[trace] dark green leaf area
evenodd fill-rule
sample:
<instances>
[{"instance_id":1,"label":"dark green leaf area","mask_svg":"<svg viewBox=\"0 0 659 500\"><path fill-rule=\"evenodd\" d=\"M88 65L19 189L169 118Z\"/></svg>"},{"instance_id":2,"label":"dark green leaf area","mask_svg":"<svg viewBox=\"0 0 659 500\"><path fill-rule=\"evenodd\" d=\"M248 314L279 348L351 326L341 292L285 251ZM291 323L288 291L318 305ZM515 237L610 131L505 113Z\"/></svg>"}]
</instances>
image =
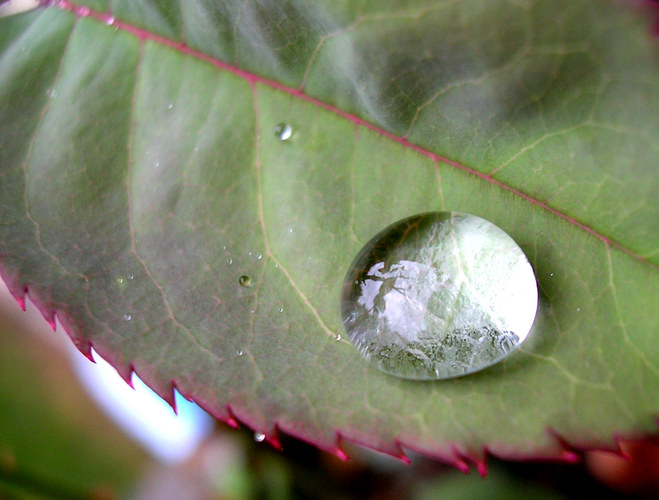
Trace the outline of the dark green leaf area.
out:
<instances>
[{"instance_id":1,"label":"dark green leaf area","mask_svg":"<svg viewBox=\"0 0 659 500\"><path fill-rule=\"evenodd\" d=\"M126 375L132 368L162 395L171 395L172 383L222 419L235 417L271 437L277 428L336 452L342 437L397 455L400 445L452 461L456 451L480 458L485 448L501 456L558 456L563 448L546 429L585 447L611 445L613 435L655 432L659 396L659 307L659 218L656 207L659 118L659 70L645 12L620 3L597 0L566 1L341 3L167 2L89 2L89 6L117 17L116 25L54 6L0 21L0 273L15 294L28 293L49 318L53 311L83 350L91 343ZM482 216L509 233L529 257L539 283L540 305L530 338L503 363L468 377L430 384L399 380L370 367L346 340L339 305L344 274L363 245L389 224L415 214L445 209ZM281 123L291 127L287 138L276 132ZM409 143L386 136L388 132L406 136ZM174 47L181 41L198 54ZM247 74L220 69L229 64Z\"/></svg>"}]
</instances>

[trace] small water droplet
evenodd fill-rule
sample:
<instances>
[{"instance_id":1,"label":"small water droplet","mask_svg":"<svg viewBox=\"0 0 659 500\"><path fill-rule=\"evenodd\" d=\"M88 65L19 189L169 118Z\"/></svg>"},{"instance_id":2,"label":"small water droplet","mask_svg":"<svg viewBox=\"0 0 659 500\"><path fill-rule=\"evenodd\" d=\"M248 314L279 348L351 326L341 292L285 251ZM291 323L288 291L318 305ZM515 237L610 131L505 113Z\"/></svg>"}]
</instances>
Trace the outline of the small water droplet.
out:
<instances>
[{"instance_id":1,"label":"small water droplet","mask_svg":"<svg viewBox=\"0 0 659 500\"><path fill-rule=\"evenodd\" d=\"M335 336L334 334L334 338L336 341L340 341L342 337L341 336L340 334L336 334Z\"/></svg>"},{"instance_id":2,"label":"small water droplet","mask_svg":"<svg viewBox=\"0 0 659 500\"><path fill-rule=\"evenodd\" d=\"M158 160L156 160L154 164L155 166L155 168L159 168L160 164L160 161Z\"/></svg>"},{"instance_id":3,"label":"small water droplet","mask_svg":"<svg viewBox=\"0 0 659 500\"><path fill-rule=\"evenodd\" d=\"M48 97L51 98L55 98L57 95L57 91L54 89L48 89L46 92Z\"/></svg>"},{"instance_id":4,"label":"small water droplet","mask_svg":"<svg viewBox=\"0 0 659 500\"><path fill-rule=\"evenodd\" d=\"M240 286L245 287L250 287L251 285L251 281L250 277L246 275L243 275L239 277L239 282Z\"/></svg>"},{"instance_id":5,"label":"small water droplet","mask_svg":"<svg viewBox=\"0 0 659 500\"><path fill-rule=\"evenodd\" d=\"M173 109L174 106L173 103L169 103L167 106L168 111L169 110Z\"/></svg>"},{"instance_id":6,"label":"small water droplet","mask_svg":"<svg viewBox=\"0 0 659 500\"><path fill-rule=\"evenodd\" d=\"M89 8L84 6L81 6L76 9L76 11L77 15L81 17L85 17L90 15L90 11L91 12Z\"/></svg>"},{"instance_id":7,"label":"small water droplet","mask_svg":"<svg viewBox=\"0 0 659 500\"><path fill-rule=\"evenodd\" d=\"M243 350L239 350L236 352L237 356L243 356L244 352Z\"/></svg>"},{"instance_id":8,"label":"small water droplet","mask_svg":"<svg viewBox=\"0 0 659 500\"><path fill-rule=\"evenodd\" d=\"M554 273L550 273L550 277L554 277Z\"/></svg>"},{"instance_id":9,"label":"small water droplet","mask_svg":"<svg viewBox=\"0 0 659 500\"><path fill-rule=\"evenodd\" d=\"M262 254L258 254L257 257L258 260L261 260L262 258Z\"/></svg>"},{"instance_id":10,"label":"small water droplet","mask_svg":"<svg viewBox=\"0 0 659 500\"><path fill-rule=\"evenodd\" d=\"M254 440L257 442L262 442L264 441L266 436L265 435L264 433L260 432L256 431L258 432L254 432Z\"/></svg>"},{"instance_id":11,"label":"small water droplet","mask_svg":"<svg viewBox=\"0 0 659 500\"><path fill-rule=\"evenodd\" d=\"M293 130L290 124L284 123L279 123L274 130L275 135L278 139L282 141L286 141L290 139L293 134Z\"/></svg>"},{"instance_id":12,"label":"small water droplet","mask_svg":"<svg viewBox=\"0 0 659 500\"><path fill-rule=\"evenodd\" d=\"M523 252L510 236L493 224L479 217L455 212L437 212L421 214L404 219L384 229L363 247L353 262L345 278L341 306L344 325L351 341L363 356L379 369L399 377L418 380L451 378L479 371L503 359L525 339L535 318L537 306L537 286L532 268Z\"/></svg>"},{"instance_id":13,"label":"small water droplet","mask_svg":"<svg viewBox=\"0 0 659 500\"><path fill-rule=\"evenodd\" d=\"M228 265L232 265L233 261L232 257L231 259L230 257L227 261Z\"/></svg>"},{"instance_id":14,"label":"small water droplet","mask_svg":"<svg viewBox=\"0 0 659 500\"><path fill-rule=\"evenodd\" d=\"M293 227L289 227L288 229L288 233L291 234L293 233Z\"/></svg>"},{"instance_id":15,"label":"small water droplet","mask_svg":"<svg viewBox=\"0 0 659 500\"><path fill-rule=\"evenodd\" d=\"M107 16L105 20L105 24L109 26L114 24L115 20L115 17L110 15L108 16Z\"/></svg>"},{"instance_id":16,"label":"small water droplet","mask_svg":"<svg viewBox=\"0 0 659 500\"><path fill-rule=\"evenodd\" d=\"M278 310L279 313L283 313L284 311L284 310L281 306Z\"/></svg>"},{"instance_id":17,"label":"small water droplet","mask_svg":"<svg viewBox=\"0 0 659 500\"><path fill-rule=\"evenodd\" d=\"M126 284L126 279L123 277L119 277L116 279L116 283L118 286L122 286Z\"/></svg>"},{"instance_id":18,"label":"small water droplet","mask_svg":"<svg viewBox=\"0 0 659 500\"><path fill-rule=\"evenodd\" d=\"M132 315L130 314L125 314L123 317L125 321L130 321L132 319Z\"/></svg>"},{"instance_id":19,"label":"small water droplet","mask_svg":"<svg viewBox=\"0 0 659 500\"><path fill-rule=\"evenodd\" d=\"M576 312L578 312L582 311L581 310L580 306L579 308L578 306L576 310L578 311Z\"/></svg>"},{"instance_id":20,"label":"small water droplet","mask_svg":"<svg viewBox=\"0 0 659 500\"><path fill-rule=\"evenodd\" d=\"M130 280L134 280L134 276L135 275L131 274L129 276L128 274L128 279Z\"/></svg>"}]
</instances>

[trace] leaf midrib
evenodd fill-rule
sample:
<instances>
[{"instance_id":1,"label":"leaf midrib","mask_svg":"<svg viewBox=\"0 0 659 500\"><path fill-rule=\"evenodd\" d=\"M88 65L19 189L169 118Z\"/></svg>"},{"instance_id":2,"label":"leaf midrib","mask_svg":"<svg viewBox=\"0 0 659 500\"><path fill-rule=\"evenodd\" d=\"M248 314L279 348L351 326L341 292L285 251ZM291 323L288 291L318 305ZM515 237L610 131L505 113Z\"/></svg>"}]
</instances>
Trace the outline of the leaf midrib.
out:
<instances>
[{"instance_id":1,"label":"leaf midrib","mask_svg":"<svg viewBox=\"0 0 659 500\"><path fill-rule=\"evenodd\" d=\"M110 12L99 12L67 0L59 0L54 7L70 12L78 18L91 18L107 24L112 24L115 29L125 31L139 38L141 43L149 41L163 45L183 54L211 64L220 70L227 71L247 81L253 89L260 84L285 93L295 98L303 100L348 120L359 127L363 127L397 143L402 146L430 159L435 166L439 162L465 172L511 193L531 204L545 210L564 221L603 242L608 247L615 247L629 256L653 269L659 269L659 265L654 264L645 257L635 252L623 244L604 235L588 225L552 206L518 189L492 177L496 170L486 174L472 168L457 161L440 155L411 142L404 136L399 136L361 118L305 93L299 88L290 87L271 79L255 74L189 47L186 43L172 40L131 24L117 20Z\"/></svg>"}]
</instances>

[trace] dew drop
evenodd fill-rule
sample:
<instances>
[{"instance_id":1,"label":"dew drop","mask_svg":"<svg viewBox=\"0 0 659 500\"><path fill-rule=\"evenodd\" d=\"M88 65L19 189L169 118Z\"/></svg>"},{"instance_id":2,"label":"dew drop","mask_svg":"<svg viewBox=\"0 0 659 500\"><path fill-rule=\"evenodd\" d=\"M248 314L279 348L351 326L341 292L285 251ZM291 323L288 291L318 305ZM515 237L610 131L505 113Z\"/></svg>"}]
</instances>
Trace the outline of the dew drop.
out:
<instances>
[{"instance_id":1,"label":"dew drop","mask_svg":"<svg viewBox=\"0 0 659 500\"><path fill-rule=\"evenodd\" d=\"M265 439L265 434L261 432L254 432L254 440L257 442L263 442Z\"/></svg>"},{"instance_id":2,"label":"dew drop","mask_svg":"<svg viewBox=\"0 0 659 500\"><path fill-rule=\"evenodd\" d=\"M293 130L290 124L284 123L279 123L274 130L275 135L278 139L282 141L286 141L290 139L293 134Z\"/></svg>"},{"instance_id":3,"label":"dew drop","mask_svg":"<svg viewBox=\"0 0 659 500\"><path fill-rule=\"evenodd\" d=\"M50 98L55 98L57 95L57 91L54 89L48 89L46 92L47 96Z\"/></svg>"},{"instance_id":4,"label":"dew drop","mask_svg":"<svg viewBox=\"0 0 659 500\"><path fill-rule=\"evenodd\" d=\"M227 261L228 265L232 265L233 261L232 257L231 259L230 257Z\"/></svg>"},{"instance_id":5,"label":"dew drop","mask_svg":"<svg viewBox=\"0 0 659 500\"><path fill-rule=\"evenodd\" d=\"M173 105L174 107L173 103L168 103L167 108L169 110L173 109Z\"/></svg>"},{"instance_id":6,"label":"dew drop","mask_svg":"<svg viewBox=\"0 0 659 500\"><path fill-rule=\"evenodd\" d=\"M238 350L236 353L237 356L243 356L244 352L243 350Z\"/></svg>"},{"instance_id":7,"label":"dew drop","mask_svg":"<svg viewBox=\"0 0 659 500\"><path fill-rule=\"evenodd\" d=\"M105 18L105 24L109 26L113 25L115 21L115 17L110 15Z\"/></svg>"},{"instance_id":8,"label":"dew drop","mask_svg":"<svg viewBox=\"0 0 659 500\"><path fill-rule=\"evenodd\" d=\"M125 314L123 317L124 320L126 321L130 321L132 319L132 315L130 314Z\"/></svg>"},{"instance_id":9,"label":"dew drop","mask_svg":"<svg viewBox=\"0 0 659 500\"><path fill-rule=\"evenodd\" d=\"M432 212L406 218L384 229L365 245L354 260L344 282L341 305L344 325L352 343L365 358L379 369L398 377L421 380L450 378L476 372L503 359L526 338L534 320L537 307L537 286L532 268L523 252L510 236L493 224L479 217L455 212Z\"/></svg>"},{"instance_id":10,"label":"dew drop","mask_svg":"<svg viewBox=\"0 0 659 500\"><path fill-rule=\"evenodd\" d=\"M283 313L284 311L284 310L281 306L278 310L279 313Z\"/></svg>"},{"instance_id":11,"label":"dew drop","mask_svg":"<svg viewBox=\"0 0 659 500\"><path fill-rule=\"evenodd\" d=\"M258 260L261 260L262 258L262 254L258 254L257 257Z\"/></svg>"},{"instance_id":12,"label":"dew drop","mask_svg":"<svg viewBox=\"0 0 659 500\"><path fill-rule=\"evenodd\" d=\"M239 285L246 288L251 286L251 281L250 277L246 275L243 275L239 277Z\"/></svg>"},{"instance_id":13,"label":"dew drop","mask_svg":"<svg viewBox=\"0 0 659 500\"><path fill-rule=\"evenodd\" d=\"M335 336L334 334L334 340L339 341L340 341L342 337L341 336L340 334L336 334Z\"/></svg>"}]
</instances>

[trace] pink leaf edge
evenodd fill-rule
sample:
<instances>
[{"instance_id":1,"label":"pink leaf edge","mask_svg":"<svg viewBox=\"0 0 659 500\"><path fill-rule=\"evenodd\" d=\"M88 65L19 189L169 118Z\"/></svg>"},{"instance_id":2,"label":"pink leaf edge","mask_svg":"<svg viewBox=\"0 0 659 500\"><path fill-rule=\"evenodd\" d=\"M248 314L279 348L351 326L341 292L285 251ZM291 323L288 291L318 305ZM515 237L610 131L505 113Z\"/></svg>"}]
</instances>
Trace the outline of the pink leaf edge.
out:
<instances>
[{"instance_id":1,"label":"pink leaf edge","mask_svg":"<svg viewBox=\"0 0 659 500\"><path fill-rule=\"evenodd\" d=\"M341 446L344 440L391 456L407 464L412 463L403 448L450 465L465 473L469 473L472 467L484 478L487 474L487 460L489 456L518 461L555 461L565 463L574 463L580 461L584 453L590 451L606 451L628 459L620 444L621 440L643 439L641 436L623 437L623 433L615 433L612 437L613 444L592 446L571 444L552 429L546 430L559 446L560 453L552 455L493 454L485 445L479 452L460 450L457 444L450 444L451 453L430 453L411 444L396 440L390 448L378 448L354 437L347 437L338 429L336 433L336 442L333 447L324 444L275 422L269 431L264 432L266 442L281 451L280 432L313 445L345 461L351 459ZM114 24L116 28L130 32L142 39L149 39L210 63L222 70L229 71L247 80L252 84L261 83L312 103L382 135L437 162L442 162L465 171L507 190L569 222L601 240L609 246L615 246L636 259L652 266L646 259L542 202L475 170L439 156L389 132L303 93L301 89L288 88L279 83L244 71L192 49L183 43L176 43L117 20L109 13L96 12L84 6L79 6L68 0L42 0L42 6L52 6L72 12L77 17L91 17L107 24ZM76 327L65 315L41 301L36 294L28 294L31 300L55 332L57 319L77 349L93 363L92 347L115 368L124 381L132 387L132 374L137 372L132 363L127 364L118 359L113 354L76 333ZM237 418L230 403L223 405L214 405L210 402L197 400L191 392L183 391L174 380L165 381L137 375L176 412L175 390L230 427L236 429L243 425L257 432L258 424L247 417ZM19 286L6 278L7 274L0 272L11 293L21 309L25 312L28 285ZM659 35L659 20L655 25L654 35ZM656 423L659 430L659 419Z\"/></svg>"},{"instance_id":2,"label":"pink leaf edge","mask_svg":"<svg viewBox=\"0 0 659 500\"><path fill-rule=\"evenodd\" d=\"M605 451L627 459L629 458L620 445L620 441L641 440L646 436L635 435L627 436L623 433L614 433L611 438L611 444L590 446L586 443L575 444L569 442L557 432L550 428L546 430L558 446L558 453L536 454L494 453L485 445L479 450L462 450L457 443L447 443L451 453L432 452L410 443L397 439L387 447L374 446L356 436L349 436L341 430L336 431L335 442L331 445L314 440L313 436L301 433L277 421L264 431L261 424L251 419L248 415L237 416L231 403L221 404L209 401L202 401L194 396L194 391L189 391L182 387L174 380L165 381L138 373L133 363L124 363L113 353L75 333L74 323L68 320L66 315L53 309L41 309L45 303L28 290L28 285L19 286L2 276L10 292L22 310L25 310L26 298L30 299L40 312L48 324L52 327L56 318L79 351L92 362L95 362L92 352L92 348L112 365L124 381L132 388L132 373L136 374L176 412L175 390L188 400L193 402L230 428L237 429L243 426L255 432L264 433L264 440L275 449L282 450L280 436L282 432L333 455L342 461L351 460L343 446L343 441L392 456L406 464L411 464L412 460L406 454L404 449L449 465L466 474L473 469L482 477L488 476L488 468L487 463L490 456L505 460L521 461L572 463L580 462L585 452L594 451ZM659 431L659 418L656 422Z\"/></svg>"}]
</instances>

